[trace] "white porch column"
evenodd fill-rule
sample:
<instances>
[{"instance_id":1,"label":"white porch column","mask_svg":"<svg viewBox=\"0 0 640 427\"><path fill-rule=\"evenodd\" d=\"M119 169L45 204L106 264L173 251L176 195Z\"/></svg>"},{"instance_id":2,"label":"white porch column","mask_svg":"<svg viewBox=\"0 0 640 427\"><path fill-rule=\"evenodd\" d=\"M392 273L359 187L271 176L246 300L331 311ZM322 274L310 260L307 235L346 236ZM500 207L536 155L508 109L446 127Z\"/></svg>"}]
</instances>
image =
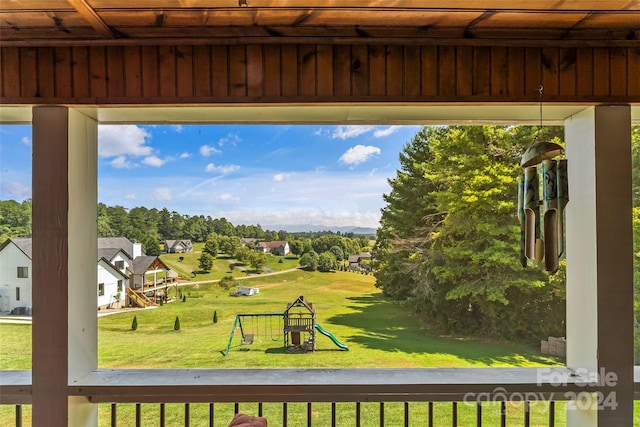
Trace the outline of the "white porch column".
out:
<instances>
[{"instance_id":1,"label":"white porch column","mask_svg":"<svg viewBox=\"0 0 640 427\"><path fill-rule=\"evenodd\" d=\"M574 369L584 369L591 373L611 373L602 379L608 379L610 385L614 374L615 384L602 391L607 395L614 392L616 407L612 408L603 400L604 408L599 410L579 408L566 411L568 427L626 427L633 424L633 257L631 211L632 203L631 180L631 119L629 106L599 106L588 108L565 120L566 155L568 160L569 200L566 210L567 267L567 366Z\"/></svg>"},{"instance_id":2,"label":"white porch column","mask_svg":"<svg viewBox=\"0 0 640 427\"><path fill-rule=\"evenodd\" d=\"M97 122L75 110L64 107L34 107L33 112L33 297L33 426L97 426L97 407L84 399L68 398L68 385L97 367L97 317L96 312L97 290Z\"/></svg>"}]
</instances>

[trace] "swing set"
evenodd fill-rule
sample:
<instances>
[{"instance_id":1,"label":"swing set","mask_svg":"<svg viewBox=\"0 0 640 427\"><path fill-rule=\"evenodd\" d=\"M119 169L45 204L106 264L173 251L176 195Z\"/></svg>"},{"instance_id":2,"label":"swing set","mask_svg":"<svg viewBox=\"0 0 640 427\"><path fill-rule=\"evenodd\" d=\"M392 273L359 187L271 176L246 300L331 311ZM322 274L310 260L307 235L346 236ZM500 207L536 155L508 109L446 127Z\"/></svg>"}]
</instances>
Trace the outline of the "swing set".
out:
<instances>
[{"instance_id":1,"label":"swing set","mask_svg":"<svg viewBox=\"0 0 640 427\"><path fill-rule=\"evenodd\" d=\"M272 341L279 341L283 335L283 313L243 313L236 315L228 343L226 349L223 353L224 357L229 353L235 332L239 328L241 335L241 345L252 345L256 339L260 342L269 339Z\"/></svg>"},{"instance_id":2,"label":"swing set","mask_svg":"<svg viewBox=\"0 0 640 427\"><path fill-rule=\"evenodd\" d=\"M289 353L296 352L313 352L316 348L316 331L332 340L334 344L343 350L349 350L348 346L340 341L332 334L316 323L316 313L312 304L301 295L294 302L287 304L287 309L282 313L242 313L236 315L226 350L222 352L223 356L228 356L236 330L239 329L241 334L241 345L252 345L256 339L260 342L267 339L278 341L282 335L284 350Z\"/></svg>"}]
</instances>

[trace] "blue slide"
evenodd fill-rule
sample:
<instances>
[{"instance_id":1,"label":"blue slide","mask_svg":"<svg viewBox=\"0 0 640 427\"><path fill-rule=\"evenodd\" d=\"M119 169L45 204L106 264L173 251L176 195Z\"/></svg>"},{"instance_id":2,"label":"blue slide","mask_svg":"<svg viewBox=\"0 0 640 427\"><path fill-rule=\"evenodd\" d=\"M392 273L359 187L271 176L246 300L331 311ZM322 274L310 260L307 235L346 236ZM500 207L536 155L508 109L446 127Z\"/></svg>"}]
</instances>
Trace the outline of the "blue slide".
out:
<instances>
[{"instance_id":1,"label":"blue slide","mask_svg":"<svg viewBox=\"0 0 640 427\"><path fill-rule=\"evenodd\" d=\"M336 339L334 335L327 331L322 328L319 324L315 324L314 327L322 334L328 337L340 348L344 350L349 350L349 347L345 344Z\"/></svg>"}]
</instances>

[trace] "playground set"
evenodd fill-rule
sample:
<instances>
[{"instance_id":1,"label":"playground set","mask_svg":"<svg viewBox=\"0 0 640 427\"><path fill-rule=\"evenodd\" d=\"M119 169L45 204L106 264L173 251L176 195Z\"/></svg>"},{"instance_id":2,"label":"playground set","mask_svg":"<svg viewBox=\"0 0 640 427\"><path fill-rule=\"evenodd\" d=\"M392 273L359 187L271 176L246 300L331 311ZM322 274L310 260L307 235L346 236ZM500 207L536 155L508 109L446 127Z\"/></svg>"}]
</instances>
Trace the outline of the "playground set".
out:
<instances>
[{"instance_id":1,"label":"playground set","mask_svg":"<svg viewBox=\"0 0 640 427\"><path fill-rule=\"evenodd\" d=\"M279 341L282 336L285 351L290 353L311 352L316 351L316 332L326 336L337 346L344 350L349 350L348 346L340 341L332 334L316 323L316 313L312 304L301 295L293 302L287 304L286 310L282 313L240 313L236 315L227 346L222 355L227 356L231 347L235 332L239 329L241 336L241 345L252 345L256 339L264 339L268 338L274 341Z\"/></svg>"}]
</instances>

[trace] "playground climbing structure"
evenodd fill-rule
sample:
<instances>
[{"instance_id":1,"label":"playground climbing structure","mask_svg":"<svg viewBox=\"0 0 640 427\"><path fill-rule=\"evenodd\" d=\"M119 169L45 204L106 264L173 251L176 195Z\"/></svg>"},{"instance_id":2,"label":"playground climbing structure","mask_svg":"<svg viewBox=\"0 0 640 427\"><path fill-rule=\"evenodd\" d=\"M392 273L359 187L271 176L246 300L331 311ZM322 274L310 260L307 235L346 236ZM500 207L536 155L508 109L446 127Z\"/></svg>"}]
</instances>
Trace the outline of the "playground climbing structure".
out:
<instances>
[{"instance_id":1,"label":"playground climbing structure","mask_svg":"<svg viewBox=\"0 0 640 427\"><path fill-rule=\"evenodd\" d=\"M235 334L239 332L241 339L240 345L252 345L256 340L261 342L267 340L278 341L282 338L285 351L290 353L301 352L312 352L316 350L316 331L328 337L335 345L344 350L349 350L348 346L342 343L332 334L316 323L316 313L312 304L301 295L293 302L287 304L286 310L282 313L240 313L236 315L226 349L222 352L225 357L229 354Z\"/></svg>"}]
</instances>

